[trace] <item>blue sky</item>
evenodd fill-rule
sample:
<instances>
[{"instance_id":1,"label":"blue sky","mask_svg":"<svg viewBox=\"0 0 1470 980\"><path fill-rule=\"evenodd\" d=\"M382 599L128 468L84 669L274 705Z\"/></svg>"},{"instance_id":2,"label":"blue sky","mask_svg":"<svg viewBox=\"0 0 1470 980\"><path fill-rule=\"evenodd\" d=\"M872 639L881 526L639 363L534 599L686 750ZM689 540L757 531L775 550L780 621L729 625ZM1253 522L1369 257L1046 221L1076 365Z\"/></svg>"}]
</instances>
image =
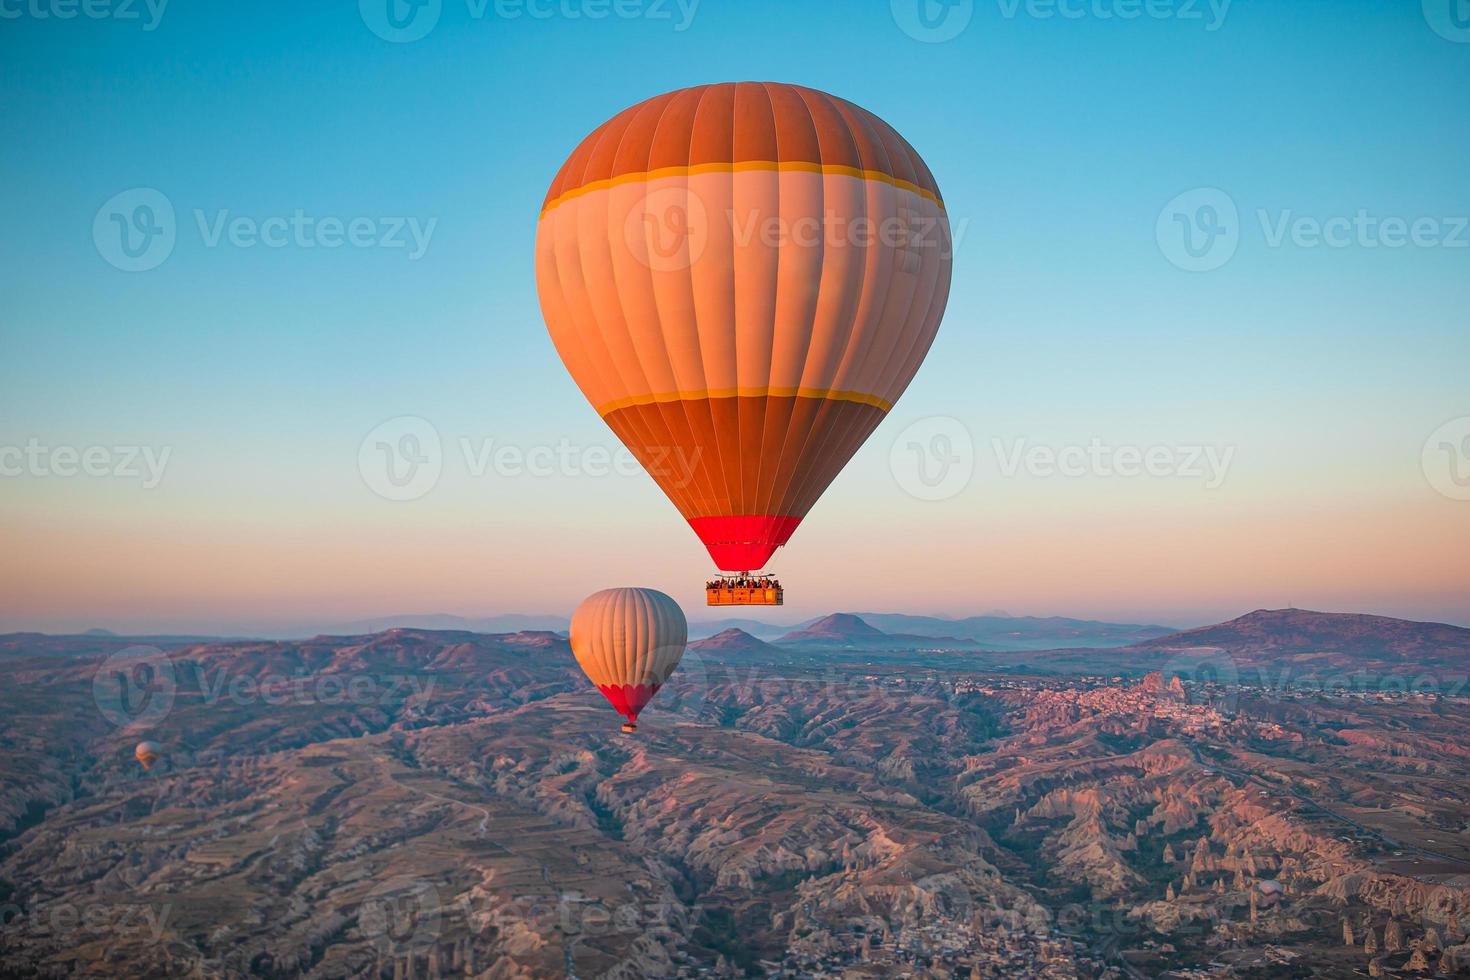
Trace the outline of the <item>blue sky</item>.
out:
<instances>
[{"instance_id":1,"label":"blue sky","mask_svg":"<svg viewBox=\"0 0 1470 980\"><path fill-rule=\"evenodd\" d=\"M915 611L962 613L992 608L1186 623L1288 602L1470 622L1470 503L1437 492L1420 452L1439 426L1470 415L1470 233L1456 220L1470 214L1470 24L1449 4L1321 0L978 2L926 8L945 41L915 39L911 2L445 2L424 37L394 43L373 32L383 8L354 3L130 6L62 20L66 0L2 0L0 41L5 131L0 167L7 233L0 245L0 445L168 447L168 474L147 490L128 477L68 478L28 471L0 478L0 527L16 544L0 562L0 627L211 627L409 612L564 611L588 590L628 580L663 587L689 606L709 562L671 507L644 477L473 475L460 443L614 445L557 361L538 312L531 265L536 213L552 174L583 135L617 110L662 91L711 80L772 79L820 87L871 109L905 134L935 172L956 230L955 285L939 340L911 389L777 561L799 612L884 603L886 592L839 593L826 580L854 563L895 569L910 582L899 603ZM1108 444L1234 447L1229 478L1210 490L1186 476L1137 479L999 474L995 443L1057 446ZM385 501L366 488L355 461L365 433L402 414L429 419L445 443L443 477L421 500ZM890 447L907 426L936 415L958 420L974 444L975 476L944 501L915 500L891 470ZM143 187L173 208L174 248L153 269L116 268L93 235L99 209ZM1159 217L1172 200L1196 217L1203 188L1235 207L1232 254L1209 272L1184 269ZM212 240L220 220L254 226L295 216L362 225L366 247ZM1420 243L1389 248L1375 231L1337 248L1313 243L1311 224L1360 215L1423 223Z\"/></svg>"}]
</instances>

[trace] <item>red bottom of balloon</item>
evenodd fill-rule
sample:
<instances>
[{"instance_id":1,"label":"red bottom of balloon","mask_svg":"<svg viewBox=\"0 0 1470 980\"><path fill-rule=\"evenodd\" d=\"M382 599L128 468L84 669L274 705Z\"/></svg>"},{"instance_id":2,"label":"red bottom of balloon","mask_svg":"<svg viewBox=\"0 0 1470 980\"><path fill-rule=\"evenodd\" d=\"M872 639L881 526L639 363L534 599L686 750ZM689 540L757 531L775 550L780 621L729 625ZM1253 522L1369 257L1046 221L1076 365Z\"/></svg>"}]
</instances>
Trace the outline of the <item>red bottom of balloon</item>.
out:
<instances>
[{"instance_id":1,"label":"red bottom of balloon","mask_svg":"<svg viewBox=\"0 0 1470 980\"><path fill-rule=\"evenodd\" d=\"M598 688L617 711L628 718L630 722L635 720L640 711L650 702L661 686L653 683L652 685L599 685Z\"/></svg>"},{"instance_id":2,"label":"red bottom of balloon","mask_svg":"<svg viewBox=\"0 0 1470 980\"><path fill-rule=\"evenodd\" d=\"M739 515L689 518L689 523L708 550L717 567L723 571L737 572L761 570L777 548L785 545L801 521L800 517L776 515Z\"/></svg>"}]
</instances>

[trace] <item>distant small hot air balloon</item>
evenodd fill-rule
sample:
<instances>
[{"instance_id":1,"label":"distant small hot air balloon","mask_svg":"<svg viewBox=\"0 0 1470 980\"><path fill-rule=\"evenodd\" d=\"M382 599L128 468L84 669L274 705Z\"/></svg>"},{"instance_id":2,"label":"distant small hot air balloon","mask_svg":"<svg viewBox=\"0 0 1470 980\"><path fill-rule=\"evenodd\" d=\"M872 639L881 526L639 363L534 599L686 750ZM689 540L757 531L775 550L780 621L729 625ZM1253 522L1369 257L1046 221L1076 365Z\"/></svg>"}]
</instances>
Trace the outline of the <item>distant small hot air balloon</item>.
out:
<instances>
[{"instance_id":1,"label":"distant small hot air balloon","mask_svg":"<svg viewBox=\"0 0 1470 980\"><path fill-rule=\"evenodd\" d=\"M151 770L152 766L163 755L163 748L159 743L151 741L141 741L135 748L135 757L143 766L145 770Z\"/></svg>"},{"instance_id":2,"label":"distant small hot air balloon","mask_svg":"<svg viewBox=\"0 0 1470 980\"><path fill-rule=\"evenodd\" d=\"M665 593L645 588L614 588L592 594L579 605L571 620L570 643L580 667L620 714L627 718L622 731L635 732L637 716L669 678L682 658L687 640L687 620L677 603Z\"/></svg>"}]
</instances>

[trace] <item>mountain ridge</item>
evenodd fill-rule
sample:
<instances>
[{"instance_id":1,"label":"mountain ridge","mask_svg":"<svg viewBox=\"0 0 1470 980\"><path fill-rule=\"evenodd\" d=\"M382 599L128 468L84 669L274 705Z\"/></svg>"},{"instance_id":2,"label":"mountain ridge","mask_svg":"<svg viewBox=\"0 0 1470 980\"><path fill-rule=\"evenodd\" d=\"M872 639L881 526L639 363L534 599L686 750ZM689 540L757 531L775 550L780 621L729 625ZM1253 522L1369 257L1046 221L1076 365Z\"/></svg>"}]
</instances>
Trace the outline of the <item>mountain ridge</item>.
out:
<instances>
[{"instance_id":1,"label":"mountain ridge","mask_svg":"<svg viewBox=\"0 0 1470 980\"><path fill-rule=\"evenodd\" d=\"M793 631L775 640L775 646L818 647L837 646L845 648L872 649L891 649L910 645L925 648L938 644L978 649L978 644L970 640L944 636L939 637L908 634L888 633L873 626L860 617L850 613L832 613L805 627Z\"/></svg>"},{"instance_id":2,"label":"mountain ridge","mask_svg":"<svg viewBox=\"0 0 1470 980\"><path fill-rule=\"evenodd\" d=\"M775 655L783 653L781 649L756 637L737 627L731 627L712 636L696 639L689 642L688 649L696 652L712 654L753 656L760 655Z\"/></svg>"},{"instance_id":3,"label":"mountain ridge","mask_svg":"<svg viewBox=\"0 0 1470 980\"><path fill-rule=\"evenodd\" d=\"M1260 608L1233 619L1134 644L1133 649L1147 650L1216 647L1238 656L1257 657L1273 656L1368 662L1413 662L1428 665L1470 665L1470 628L1361 613L1337 613L1289 608L1272 610Z\"/></svg>"}]
</instances>

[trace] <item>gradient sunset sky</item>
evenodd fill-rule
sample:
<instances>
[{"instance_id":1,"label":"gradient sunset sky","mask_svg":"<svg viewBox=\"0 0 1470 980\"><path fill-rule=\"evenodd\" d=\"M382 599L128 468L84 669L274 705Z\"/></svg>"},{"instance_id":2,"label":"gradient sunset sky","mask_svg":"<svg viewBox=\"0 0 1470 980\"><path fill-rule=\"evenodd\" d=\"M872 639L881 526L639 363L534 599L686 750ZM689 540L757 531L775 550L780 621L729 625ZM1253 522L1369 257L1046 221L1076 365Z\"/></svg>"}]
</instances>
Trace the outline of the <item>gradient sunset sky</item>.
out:
<instances>
[{"instance_id":1,"label":"gradient sunset sky","mask_svg":"<svg viewBox=\"0 0 1470 980\"><path fill-rule=\"evenodd\" d=\"M384 0L295 4L136 4L137 19L57 16L47 0L0 20L0 196L0 630L253 633L403 613L566 613L589 591L628 583L663 588L699 620L709 556L664 496L642 473L585 474L619 446L567 376L540 318L531 264L537 213L554 172L586 133L620 109L665 90L713 80L772 79L819 87L871 109L905 135L933 169L955 228L954 289L937 341L914 384L772 564L788 588L782 623L838 610L1066 615L1193 626L1269 606L1368 612L1470 624L1470 41L1457 0L1161 0L762 2L751 0L430 0L390 25ZM406 501L374 492L375 444L424 433L403 417L423 418L440 444L438 481ZM214 235L223 220L293 218L358 222L369 244L328 248L308 234L277 247ZM1033 453L1093 447L1168 455L1159 475L1049 474ZM171 252L120 252L112 213L163 223L173 211ZM501 446L551 455L550 473L525 472L493 453Z\"/></svg>"}]
</instances>

